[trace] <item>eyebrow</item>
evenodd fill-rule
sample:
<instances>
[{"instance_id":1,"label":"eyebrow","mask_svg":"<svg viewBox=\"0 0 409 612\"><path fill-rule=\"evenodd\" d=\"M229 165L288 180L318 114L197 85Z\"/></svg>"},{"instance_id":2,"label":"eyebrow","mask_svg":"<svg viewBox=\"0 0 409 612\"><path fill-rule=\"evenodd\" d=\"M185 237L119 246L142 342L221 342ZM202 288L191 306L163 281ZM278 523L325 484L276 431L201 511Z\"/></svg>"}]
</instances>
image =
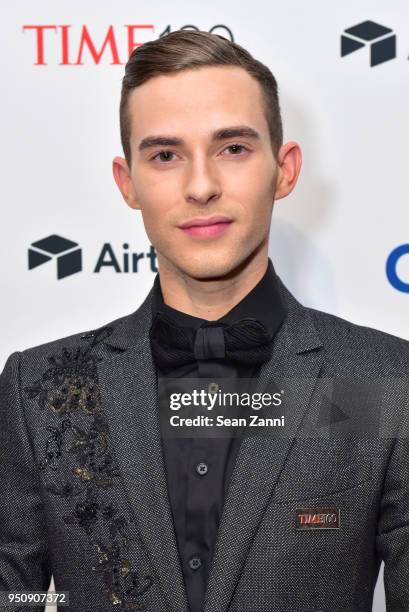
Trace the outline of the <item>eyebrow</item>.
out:
<instances>
[{"instance_id":1,"label":"eyebrow","mask_svg":"<svg viewBox=\"0 0 409 612\"><path fill-rule=\"evenodd\" d=\"M211 133L211 142L217 142L232 138L249 138L255 140L260 140L261 137L259 132L249 126L243 125L233 126L221 128ZM156 146L181 146L185 144L184 140L180 138L169 136L164 136L159 135L155 136L150 136L143 138L138 147L139 151Z\"/></svg>"}]
</instances>

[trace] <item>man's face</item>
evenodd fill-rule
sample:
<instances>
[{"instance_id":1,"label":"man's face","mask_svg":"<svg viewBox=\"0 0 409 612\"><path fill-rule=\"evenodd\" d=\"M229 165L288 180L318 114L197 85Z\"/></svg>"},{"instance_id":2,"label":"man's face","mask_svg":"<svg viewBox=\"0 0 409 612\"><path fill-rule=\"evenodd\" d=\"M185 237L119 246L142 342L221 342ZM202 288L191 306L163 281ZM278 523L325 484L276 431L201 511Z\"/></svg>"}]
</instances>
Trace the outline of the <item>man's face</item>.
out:
<instances>
[{"instance_id":1,"label":"man's face","mask_svg":"<svg viewBox=\"0 0 409 612\"><path fill-rule=\"evenodd\" d=\"M147 234L158 254L159 264L198 279L214 278L227 275L254 253L262 250L266 252L277 177L277 164L272 151L267 123L263 111L261 86L241 67L213 66L153 78L133 90L128 101L132 127L130 140L132 159L126 190L128 204L133 208L140 208ZM218 215L226 217L230 223L193 230L182 229L180 225L196 218L205 219ZM237 127L250 128L250 133L241 135L221 134L215 139L211 136L219 130ZM181 143L151 144L143 147L149 137L177 138ZM258 133L257 137L251 136L251 129Z\"/></svg>"}]
</instances>

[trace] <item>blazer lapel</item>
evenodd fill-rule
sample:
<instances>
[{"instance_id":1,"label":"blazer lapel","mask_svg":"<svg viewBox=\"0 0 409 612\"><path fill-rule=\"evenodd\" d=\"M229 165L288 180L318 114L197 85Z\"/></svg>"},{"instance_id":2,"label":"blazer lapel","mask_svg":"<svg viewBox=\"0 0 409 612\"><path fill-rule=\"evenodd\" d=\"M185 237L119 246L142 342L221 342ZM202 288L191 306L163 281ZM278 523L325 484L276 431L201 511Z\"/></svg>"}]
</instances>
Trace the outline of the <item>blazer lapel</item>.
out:
<instances>
[{"instance_id":1,"label":"blazer lapel","mask_svg":"<svg viewBox=\"0 0 409 612\"><path fill-rule=\"evenodd\" d=\"M103 405L108 417L115 455L118 461L127 495L140 533L165 601L171 610L187 612L187 602L183 578L178 554L171 509L168 496L166 477L162 452L157 403L157 386L156 371L152 361L148 334L151 320L151 290L140 308L133 314L122 318L111 335L104 343L117 349L116 354L104 358L98 365L99 381ZM118 349L123 351L118 355Z\"/></svg>"},{"instance_id":2,"label":"blazer lapel","mask_svg":"<svg viewBox=\"0 0 409 612\"><path fill-rule=\"evenodd\" d=\"M321 368L323 357L322 344L318 337L308 310L299 304L279 280L280 291L288 311L287 316L276 335L271 359L262 365L259 376L260 388L264 388L271 381L282 379L293 379L285 388L285 402L288 408L285 414L285 438L248 437L243 439L236 461L224 506L212 565L208 582L204 612L227 612L232 597L258 526L273 494L278 479L306 411Z\"/></svg>"}]
</instances>

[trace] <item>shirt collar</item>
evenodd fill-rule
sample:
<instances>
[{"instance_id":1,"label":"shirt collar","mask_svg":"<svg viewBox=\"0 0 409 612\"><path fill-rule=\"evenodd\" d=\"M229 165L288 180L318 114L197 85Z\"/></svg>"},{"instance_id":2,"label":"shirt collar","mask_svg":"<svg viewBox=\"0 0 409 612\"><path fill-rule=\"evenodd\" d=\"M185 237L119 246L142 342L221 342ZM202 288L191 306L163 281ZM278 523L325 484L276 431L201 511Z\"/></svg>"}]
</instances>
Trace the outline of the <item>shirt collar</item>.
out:
<instances>
[{"instance_id":1,"label":"shirt collar","mask_svg":"<svg viewBox=\"0 0 409 612\"><path fill-rule=\"evenodd\" d=\"M272 338L285 318L286 311L278 289L278 281L270 256L266 272L254 288L237 304L227 313L216 321L222 323L231 324L245 318L255 318L265 326ZM160 284L159 271L154 280L153 291L152 312L153 316L159 311L164 313L171 317L177 325L198 328L207 320L180 311L164 303Z\"/></svg>"}]
</instances>

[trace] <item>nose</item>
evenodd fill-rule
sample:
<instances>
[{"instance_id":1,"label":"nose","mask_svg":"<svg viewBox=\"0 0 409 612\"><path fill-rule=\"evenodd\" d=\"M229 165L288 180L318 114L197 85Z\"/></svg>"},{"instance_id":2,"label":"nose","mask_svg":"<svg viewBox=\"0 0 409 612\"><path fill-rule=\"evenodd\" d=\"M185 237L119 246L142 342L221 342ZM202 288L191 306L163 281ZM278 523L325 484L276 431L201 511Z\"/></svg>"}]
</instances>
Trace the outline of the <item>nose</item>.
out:
<instances>
[{"instance_id":1,"label":"nose","mask_svg":"<svg viewBox=\"0 0 409 612\"><path fill-rule=\"evenodd\" d=\"M195 158L189 165L186 178L185 187L185 197L186 201L192 204L207 205L209 202L218 200L221 195L221 189L220 178L218 175L216 166L209 160L202 158Z\"/></svg>"}]
</instances>

